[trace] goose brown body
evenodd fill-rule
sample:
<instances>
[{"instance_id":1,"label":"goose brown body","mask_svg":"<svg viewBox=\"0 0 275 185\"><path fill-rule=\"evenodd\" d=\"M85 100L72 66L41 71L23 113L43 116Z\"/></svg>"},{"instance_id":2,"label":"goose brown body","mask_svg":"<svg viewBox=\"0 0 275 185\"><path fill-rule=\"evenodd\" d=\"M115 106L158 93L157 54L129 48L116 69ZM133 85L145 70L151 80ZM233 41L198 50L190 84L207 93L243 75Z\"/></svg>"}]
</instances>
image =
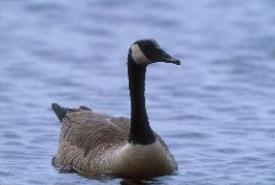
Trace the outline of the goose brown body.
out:
<instances>
[{"instance_id":1,"label":"goose brown body","mask_svg":"<svg viewBox=\"0 0 275 185\"><path fill-rule=\"evenodd\" d=\"M61 168L64 167L68 167L73 169L82 174L90 176L95 176L104 174L116 176L129 177L149 177L163 175L171 173L177 168L177 164L171 154L170 154L166 145L160 137L156 134L157 141L153 144L145 146L141 145L133 145L128 143L128 139L130 130L130 120L122 117L113 117L106 115L96 113L92 111L79 109L74 109L74 111L69 111L61 123L62 125L59 143L59 147L58 152L54 160L54 165Z\"/></svg>"}]
</instances>

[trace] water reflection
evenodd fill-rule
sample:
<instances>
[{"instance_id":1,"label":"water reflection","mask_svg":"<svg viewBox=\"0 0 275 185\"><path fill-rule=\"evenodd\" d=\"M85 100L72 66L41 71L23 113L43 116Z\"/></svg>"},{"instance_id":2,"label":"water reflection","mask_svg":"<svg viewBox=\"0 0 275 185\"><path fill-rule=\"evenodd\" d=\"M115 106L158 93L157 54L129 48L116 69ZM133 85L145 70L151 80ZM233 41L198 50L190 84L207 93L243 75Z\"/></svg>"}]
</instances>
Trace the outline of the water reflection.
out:
<instances>
[{"instance_id":1,"label":"water reflection","mask_svg":"<svg viewBox=\"0 0 275 185\"><path fill-rule=\"evenodd\" d=\"M143 179L138 180L136 179L137 180L131 179L122 179L124 180L120 181L120 184L123 185L164 185L164 184L161 180L155 179L149 179L143 180L145 179L141 180Z\"/></svg>"}]
</instances>

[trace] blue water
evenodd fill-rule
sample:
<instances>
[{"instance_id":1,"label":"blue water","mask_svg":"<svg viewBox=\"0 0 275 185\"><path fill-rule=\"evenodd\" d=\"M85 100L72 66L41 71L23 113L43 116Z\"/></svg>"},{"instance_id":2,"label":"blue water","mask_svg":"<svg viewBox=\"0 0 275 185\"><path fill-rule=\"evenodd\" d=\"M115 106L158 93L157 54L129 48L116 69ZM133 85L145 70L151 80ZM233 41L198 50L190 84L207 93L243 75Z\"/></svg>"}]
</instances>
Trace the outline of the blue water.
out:
<instances>
[{"instance_id":1,"label":"blue water","mask_svg":"<svg viewBox=\"0 0 275 185\"><path fill-rule=\"evenodd\" d=\"M148 112L153 129L163 137L180 165L176 175L156 178L152 180L143 182L144 184L199 185L275 185L275 4L274 0L231 0L223 1L219 0L175 1L164 0L154 1L91 0L76 1L54 0L1 0L0 23L1 61L0 70L0 112L1 116L0 135L0 185L30 185L121 184L138 184L142 182L131 182L120 179L88 179L75 174L60 173L51 166L51 158L56 153L60 126L49 105L54 102L71 107L86 105L99 112L104 112L112 115L130 117L126 61L128 48L133 41L142 38L155 38L161 46L174 56L182 60L182 65L155 64L148 67L146 90Z\"/></svg>"}]
</instances>

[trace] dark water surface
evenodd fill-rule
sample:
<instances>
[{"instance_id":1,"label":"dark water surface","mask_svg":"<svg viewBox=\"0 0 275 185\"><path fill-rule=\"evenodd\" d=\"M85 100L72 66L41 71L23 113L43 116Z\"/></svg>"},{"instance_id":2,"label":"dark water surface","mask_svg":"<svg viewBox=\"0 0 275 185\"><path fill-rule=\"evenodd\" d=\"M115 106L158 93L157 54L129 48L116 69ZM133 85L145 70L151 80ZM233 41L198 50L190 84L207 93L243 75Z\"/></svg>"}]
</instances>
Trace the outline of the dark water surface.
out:
<instances>
[{"instance_id":1,"label":"dark water surface","mask_svg":"<svg viewBox=\"0 0 275 185\"><path fill-rule=\"evenodd\" d=\"M130 183L121 179L88 179L75 174L58 173L51 165L51 158L56 153L60 125L50 108L51 102L58 102L63 105L72 107L82 105L86 105L100 112L104 112L112 115L129 117L129 105L126 60L129 45L137 39L151 37L156 39L166 50L182 60L182 66L156 64L149 67L146 86L148 111L152 127L164 138L179 163L179 170L176 175L157 178L146 183L151 184L171 184L218 185L222 184L259 185L275 185L275 179L275 0L224 0L172 1L165 0L155 1L87 0L79 1L51 0L1 0L1 45L0 98L1 102L0 185L29 185L122 184Z\"/></svg>"}]
</instances>

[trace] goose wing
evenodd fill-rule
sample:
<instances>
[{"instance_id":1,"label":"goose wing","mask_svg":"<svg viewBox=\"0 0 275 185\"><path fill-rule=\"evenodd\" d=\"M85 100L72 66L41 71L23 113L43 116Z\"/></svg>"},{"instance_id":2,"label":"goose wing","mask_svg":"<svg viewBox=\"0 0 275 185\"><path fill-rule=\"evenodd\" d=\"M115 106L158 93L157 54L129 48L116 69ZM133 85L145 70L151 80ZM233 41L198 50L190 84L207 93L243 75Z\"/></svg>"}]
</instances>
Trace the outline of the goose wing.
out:
<instances>
[{"instance_id":1,"label":"goose wing","mask_svg":"<svg viewBox=\"0 0 275 185\"><path fill-rule=\"evenodd\" d=\"M59 140L59 145L58 152L53 161L53 164L58 167L69 167L79 172L86 174L86 173L91 174L97 171L96 167L101 166L93 163L100 162L100 156L105 152L112 147L120 146L126 143L129 135L130 123L129 119L121 117L117 118L102 114L95 113L88 108L82 106L76 109L63 108L57 104L53 105L53 109L56 114L61 122L61 132Z\"/></svg>"},{"instance_id":2,"label":"goose wing","mask_svg":"<svg viewBox=\"0 0 275 185\"><path fill-rule=\"evenodd\" d=\"M115 118L107 115L95 113L91 111L83 110L77 110L79 111L69 112L66 116L62 121L62 125L61 132L62 134L61 139L86 151L84 152L86 153L100 145L108 145L117 144L122 142L127 141L129 134L129 129L130 127L129 120L125 118ZM121 120L123 122L118 122Z\"/></svg>"}]
</instances>

